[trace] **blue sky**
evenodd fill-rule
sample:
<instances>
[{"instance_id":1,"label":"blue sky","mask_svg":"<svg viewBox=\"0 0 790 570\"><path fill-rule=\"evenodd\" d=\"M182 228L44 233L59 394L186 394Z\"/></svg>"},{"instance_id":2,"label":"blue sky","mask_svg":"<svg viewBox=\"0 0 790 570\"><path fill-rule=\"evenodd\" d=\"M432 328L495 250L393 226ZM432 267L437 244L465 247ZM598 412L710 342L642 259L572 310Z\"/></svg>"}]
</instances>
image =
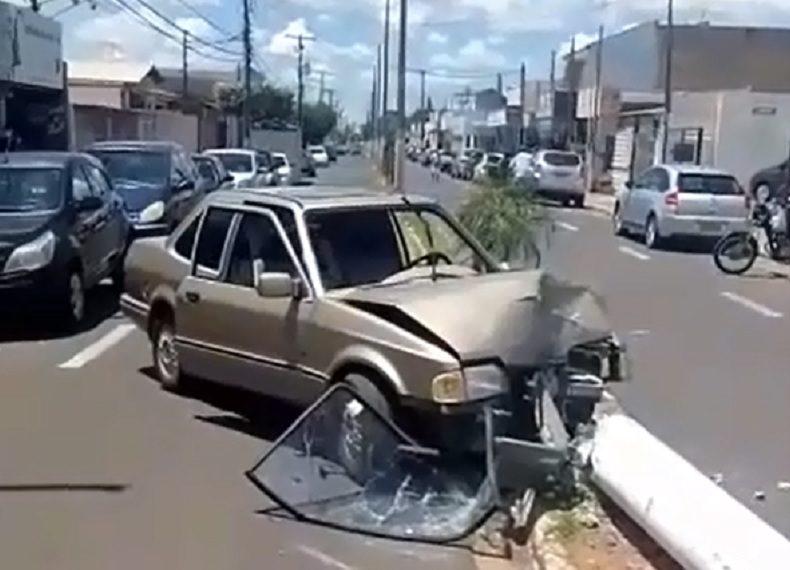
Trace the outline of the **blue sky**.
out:
<instances>
[{"instance_id":1,"label":"blue sky","mask_svg":"<svg viewBox=\"0 0 790 570\"><path fill-rule=\"evenodd\" d=\"M443 103L452 92L495 85L497 71L505 72L504 85L516 85L518 78L517 69L522 61L526 63L528 77L548 77L551 49L563 49L574 34L581 45L593 37L600 22L612 31L637 22L665 17L665 0L409 0L408 67L423 68L439 75L475 75L474 79L428 76L426 89L437 105ZM313 71L308 84L307 98L317 97L318 70L326 70L326 86L334 89L349 119L363 120L370 100L371 76L377 45L381 40L384 0L251 0L255 8L253 16L255 60L274 83L292 88L296 83L295 44L288 34L305 33L316 39L306 44L306 57ZM180 35L178 31L142 5L140 0L97 0L97 9L91 10L87 1L57 17L63 23L66 58L81 61L101 59L111 61L180 66L181 56L179 44L148 28L120 7L119 1L133 7L164 30ZM180 26L205 41L214 42L241 31L241 0L143 0ZM790 26L790 0L675 0L677 20L752 25ZM191 54L193 67L234 67L241 44L237 40L221 43L223 51L202 47L201 52L232 61L218 61ZM419 76L411 74L407 83L410 110L418 104ZM68 7L73 0L46 0L42 11L50 15ZM393 19L397 19L399 0L392 0ZM396 45L393 40L391 64L394 70ZM197 16L188 6L195 8L212 23ZM390 82L394 108L394 73Z\"/></svg>"}]
</instances>

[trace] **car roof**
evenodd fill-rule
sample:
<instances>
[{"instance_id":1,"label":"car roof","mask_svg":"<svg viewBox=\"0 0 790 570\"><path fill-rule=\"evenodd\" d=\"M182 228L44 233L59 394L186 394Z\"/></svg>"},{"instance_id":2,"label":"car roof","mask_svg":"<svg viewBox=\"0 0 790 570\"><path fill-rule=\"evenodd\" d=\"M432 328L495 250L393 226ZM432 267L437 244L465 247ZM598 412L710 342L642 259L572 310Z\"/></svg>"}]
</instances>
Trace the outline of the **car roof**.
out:
<instances>
[{"instance_id":1,"label":"car roof","mask_svg":"<svg viewBox=\"0 0 790 570\"><path fill-rule=\"evenodd\" d=\"M667 163L659 165L678 174L690 174L718 176L727 176L732 177L732 174L724 170L712 167L692 164Z\"/></svg>"},{"instance_id":2,"label":"car roof","mask_svg":"<svg viewBox=\"0 0 790 570\"><path fill-rule=\"evenodd\" d=\"M271 155L274 156L282 157L287 158L287 154L283 152L271 152Z\"/></svg>"},{"instance_id":3,"label":"car roof","mask_svg":"<svg viewBox=\"0 0 790 570\"><path fill-rule=\"evenodd\" d=\"M240 154L255 155L258 151L252 149L238 148L217 148L213 149L207 149L202 153L211 155L222 154Z\"/></svg>"},{"instance_id":4,"label":"car roof","mask_svg":"<svg viewBox=\"0 0 790 570\"><path fill-rule=\"evenodd\" d=\"M170 141L151 141L129 140L115 140L113 141L104 141L91 143L87 148L95 150L154 150L165 151L182 150L183 147L177 143Z\"/></svg>"},{"instance_id":5,"label":"car roof","mask_svg":"<svg viewBox=\"0 0 790 570\"><path fill-rule=\"evenodd\" d=\"M250 201L264 197L269 197L292 202L296 206L305 210L311 209L396 206L404 204L403 196L399 194L376 192L362 188L340 187L326 187L281 186L273 188L269 187L257 189L251 188L214 191L207 199L209 204L220 205L242 205ZM409 203L420 205L435 205L437 201L421 196L411 194L407 196Z\"/></svg>"},{"instance_id":6,"label":"car roof","mask_svg":"<svg viewBox=\"0 0 790 570\"><path fill-rule=\"evenodd\" d=\"M76 152L40 151L23 151L19 152L11 152L6 154L0 155L0 167L9 166L13 167L17 166L47 168L63 168L73 159L80 158L92 161L96 160L92 156Z\"/></svg>"}]
</instances>

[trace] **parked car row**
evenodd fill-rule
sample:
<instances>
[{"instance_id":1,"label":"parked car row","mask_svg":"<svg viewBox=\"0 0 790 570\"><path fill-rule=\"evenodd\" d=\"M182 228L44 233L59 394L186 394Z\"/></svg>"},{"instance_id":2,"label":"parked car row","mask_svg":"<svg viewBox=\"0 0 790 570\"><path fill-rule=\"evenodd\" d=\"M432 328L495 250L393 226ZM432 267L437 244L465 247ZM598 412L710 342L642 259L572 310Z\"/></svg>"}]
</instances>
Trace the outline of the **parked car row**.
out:
<instances>
[{"instance_id":1,"label":"parked car row","mask_svg":"<svg viewBox=\"0 0 790 570\"><path fill-rule=\"evenodd\" d=\"M285 153L240 148L214 149L191 155L176 143L156 141L106 141L92 144L81 152L13 152L0 157L0 314L9 309L38 307L45 315L58 315L58 321L74 329L86 318L86 292L108 277L119 290L124 283L124 256L135 238L168 235L209 194L215 191L294 184L298 176ZM318 167L326 167L332 159L324 146L311 146L305 151L301 175L314 176Z\"/></svg>"}]
</instances>

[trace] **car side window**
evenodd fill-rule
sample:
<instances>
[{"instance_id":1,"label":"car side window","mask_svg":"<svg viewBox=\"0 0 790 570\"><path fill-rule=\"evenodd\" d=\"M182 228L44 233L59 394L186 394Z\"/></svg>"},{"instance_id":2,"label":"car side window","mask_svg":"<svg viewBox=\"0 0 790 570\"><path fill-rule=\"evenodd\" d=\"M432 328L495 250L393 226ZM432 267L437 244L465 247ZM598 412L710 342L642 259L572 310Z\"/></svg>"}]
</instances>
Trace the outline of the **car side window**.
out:
<instances>
[{"instance_id":1,"label":"car side window","mask_svg":"<svg viewBox=\"0 0 790 570\"><path fill-rule=\"evenodd\" d=\"M174 248L175 252L180 256L188 260L192 260L192 254L197 233L197 232L202 216L199 215L194 218L188 226L177 239Z\"/></svg>"},{"instance_id":2,"label":"car side window","mask_svg":"<svg viewBox=\"0 0 790 570\"><path fill-rule=\"evenodd\" d=\"M91 186L95 195L105 201L109 200L111 189L109 182L103 172L95 166L90 164L84 165L84 169L87 175Z\"/></svg>"},{"instance_id":3,"label":"car side window","mask_svg":"<svg viewBox=\"0 0 790 570\"><path fill-rule=\"evenodd\" d=\"M668 190L670 186L670 181L668 172L662 168L654 169L654 183L652 186L653 189L660 192L664 192Z\"/></svg>"},{"instance_id":4,"label":"car side window","mask_svg":"<svg viewBox=\"0 0 790 570\"><path fill-rule=\"evenodd\" d=\"M208 209L202 225L196 248L194 269L195 275L210 279L217 279L221 270L222 255L228 235L234 212L230 210L212 207Z\"/></svg>"},{"instance_id":5,"label":"car side window","mask_svg":"<svg viewBox=\"0 0 790 570\"><path fill-rule=\"evenodd\" d=\"M245 287L254 287L256 272L279 273L287 273L293 277L298 277L299 273L290 254L281 236L271 218L265 215L250 213L243 213L231 251L226 279L227 283Z\"/></svg>"},{"instance_id":6,"label":"car side window","mask_svg":"<svg viewBox=\"0 0 790 570\"><path fill-rule=\"evenodd\" d=\"M74 164L72 168L72 197L75 202L79 202L91 196L92 192L88 179L80 164Z\"/></svg>"}]
</instances>

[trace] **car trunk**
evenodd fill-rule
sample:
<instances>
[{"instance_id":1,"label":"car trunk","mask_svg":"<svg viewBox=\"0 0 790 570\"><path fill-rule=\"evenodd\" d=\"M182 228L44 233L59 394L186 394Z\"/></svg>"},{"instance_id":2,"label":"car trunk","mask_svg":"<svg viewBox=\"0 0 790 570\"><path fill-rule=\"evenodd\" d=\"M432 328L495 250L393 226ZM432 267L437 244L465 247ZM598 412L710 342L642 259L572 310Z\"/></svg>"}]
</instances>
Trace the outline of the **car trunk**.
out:
<instances>
[{"instance_id":1,"label":"car trunk","mask_svg":"<svg viewBox=\"0 0 790 570\"><path fill-rule=\"evenodd\" d=\"M679 177L678 184L678 199L677 214L687 216L696 216L722 218L743 218L747 213L745 195L735 179L725 175L710 175L684 174Z\"/></svg>"},{"instance_id":2,"label":"car trunk","mask_svg":"<svg viewBox=\"0 0 790 570\"><path fill-rule=\"evenodd\" d=\"M551 153L546 153L541 161L541 175L545 181L566 181L577 178L581 175L581 162L576 154L553 152Z\"/></svg>"}]
</instances>

